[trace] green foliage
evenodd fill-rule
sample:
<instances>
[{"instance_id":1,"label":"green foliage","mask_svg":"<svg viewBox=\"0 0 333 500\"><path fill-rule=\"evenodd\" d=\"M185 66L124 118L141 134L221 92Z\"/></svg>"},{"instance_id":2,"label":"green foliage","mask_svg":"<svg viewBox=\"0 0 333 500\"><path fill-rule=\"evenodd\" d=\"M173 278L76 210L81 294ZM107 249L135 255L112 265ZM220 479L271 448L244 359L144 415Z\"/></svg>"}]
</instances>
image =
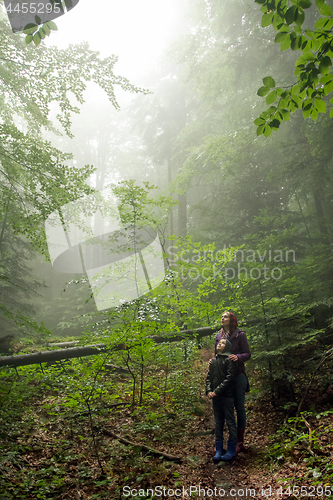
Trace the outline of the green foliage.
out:
<instances>
[{"instance_id":1,"label":"green foliage","mask_svg":"<svg viewBox=\"0 0 333 500\"><path fill-rule=\"evenodd\" d=\"M272 25L277 32L274 42L280 44L281 52L290 49L294 51L302 51L296 62L294 73L297 77L297 81L285 87L276 86L274 79L268 76L263 79L264 86L259 88L257 95L261 97L266 96L266 104L271 105L253 122L257 127L257 135L269 136L273 130L278 130L282 122L290 120L290 113L294 113L297 109L301 109L303 118L311 117L313 121L317 120L319 113L326 113L327 107L327 98L333 90L333 76L330 72L333 54L332 37L331 29L333 25L332 14L332 9L324 0L316 2L319 16L310 11L310 21L314 23L312 29L304 29L302 26L306 19L305 10L311 8L312 2L308 0L288 3L288 1L255 0L258 4L262 5L261 9L263 13L261 25L265 27ZM332 110L329 116L332 117ZM333 103L333 98L329 101Z\"/></svg>"},{"instance_id":2,"label":"green foliage","mask_svg":"<svg viewBox=\"0 0 333 500\"><path fill-rule=\"evenodd\" d=\"M27 241L32 245L33 249L48 257L44 225L45 218L62 206L93 191L85 182L95 169L90 165L69 166L72 155L63 153L42 138L42 131L48 130L60 134L50 117L54 104L58 106L57 118L67 135L71 138L71 115L80 111L76 103L82 104L87 83L93 81L103 89L115 108L119 108L115 95L115 86L119 84L122 89L135 92L141 91L127 80L114 74L113 68L117 58L111 57L101 60L97 52L91 51L86 43L63 50L41 46L36 50L27 47L21 37L12 33L6 21L0 22L0 50L1 54L0 75L1 104L0 109L0 178L1 182L0 223L0 247L1 259L0 276L3 293L0 298L1 324L10 333L16 329L20 336L30 334L35 331L36 335L45 334L47 329L36 321L31 302L37 299L38 291L43 285L42 280L32 280L30 271L24 267L31 256ZM46 23L36 32L40 19L36 18L37 26L27 26L26 32L38 45L42 36L55 27L53 22ZM17 260L18 250L25 250ZM16 249L11 249L14 241Z\"/></svg>"},{"instance_id":3,"label":"green foliage","mask_svg":"<svg viewBox=\"0 0 333 500\"><path fill-rule=\"evenodd\" d=\"M52 366L18 368L18 373L11 369L4 369L0 371L1 441L1 461L0 493L14 498L49 498L69 492L80 482L80 487L89 487L93 497L112 498L123 483L136 485L149 479L159 484L160 474L164 477L167 465L159 460L152 460L151 456L142 455L140 447L125 446L117 441L102 438L101 429L110 427L123 437L133 433L132 440L144 443L156 448L161 442L172 448L177 441L187 443L186 433L192 432L193 413L197 411L202 385L196 350L194 345L187 364L180 358L179 346L169 344L168 349L169 377L166 391L162 389L164 385L163 366L165 356L159 348L149 357L150 365L146 367L150 375L144 380L145 396L143 403L127 411L131 401L129 377L110 373L103 367L107 357L113 363L118 357L111 354L91 357L83 361L78 359L65 364L56 364ZM130 347L131 356L135 361L136 355ZM97 469L98 463L103 471L103 476ZM126 406L113 407L116 402ZM178 474L171 466L175 478Z\"/></svg>"},{"instance_id":4,"label":"green foliage","mask_svg":"<svg viewBox=\"0 0 333 500\"><path fill-rule=\"evenodd\" d=\"M331 484L333 475L333 467L328 455L331 444L329 439L332 433L332 410L317 412L301 412L301 416L288 418L286 422L282 424L276 434L271 438L272 442L269 452L269 455L274 464L297 461L298 464L302 460L306 465L302 479L311 479L312 484L316 485L321 484L325 486Z\"/></svg>"},{"instance_id":5,"label":"green foliage","mask_svg":"<svg viewBox=\"0 0 333 500\"><path fill-rule=\"evenodd\" d=\"M26 34L25 40L27 45L33 41L37 47L45 37L50 35L51 30L56 30L58 29L56 25L53 21L48 21L42 24L39 28L40 19L37 15L35 19L37 24L32 23L28 24L24 27L23 33Z\"/></svg>"}]
</instances>

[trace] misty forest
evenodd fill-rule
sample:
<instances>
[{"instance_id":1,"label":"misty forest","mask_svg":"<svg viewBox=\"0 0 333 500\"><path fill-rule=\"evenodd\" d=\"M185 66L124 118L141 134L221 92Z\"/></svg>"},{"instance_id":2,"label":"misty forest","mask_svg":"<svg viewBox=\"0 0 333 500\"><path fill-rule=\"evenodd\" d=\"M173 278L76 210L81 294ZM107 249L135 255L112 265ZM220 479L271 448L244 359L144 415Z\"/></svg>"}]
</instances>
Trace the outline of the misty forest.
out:
<instances>
[{"instance_id":1,"label":"misty forest","mask_svg":"<svg viewBox=\"0 0 333 500\"><path fill-rule=\"evenodd\" d=\"M50 42L54 36L67 37L56 21L29 25L23 32L13 33L1 1L0 112L0 500L19 500L255 498L262 499L333 498L333 223L333 16L331 0L195 0L182 3L181 28L140 84L117 69L117 55L105 57L84 42L61 48ZM231 338L233 317L248 341L251 357L244 363L249 385L245 400L246 426L237 420L237 454L229 459L228 426L224 426L224 450L219 458L212 406L205 381L221 358L238 367L244 351L214 356L215 337L221 331ZM64 15L75 25L77 7Z\"/></svg>"}]
</instances>

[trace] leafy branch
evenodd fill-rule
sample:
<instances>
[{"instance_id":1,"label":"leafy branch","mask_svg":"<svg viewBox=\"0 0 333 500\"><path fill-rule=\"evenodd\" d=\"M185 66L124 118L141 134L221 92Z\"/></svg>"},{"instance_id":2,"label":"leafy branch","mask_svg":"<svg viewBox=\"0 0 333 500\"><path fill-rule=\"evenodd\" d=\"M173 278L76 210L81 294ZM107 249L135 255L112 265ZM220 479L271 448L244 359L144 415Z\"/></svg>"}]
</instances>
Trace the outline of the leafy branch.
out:
<instances>
[{"instance_id":1,"label":"leafy branch","mask_svg":"<svg viewBox=\"0 0 333 500\"><path fill-rule=\"evenodd\" d=\"M58 29L56 25L53 21L47 21L40 27L41 20L39 16L35 16L36 24L32 23L27 24L24 29L23 32L26 36L25 40L27 45L33 41L36 46L40 44L42 39L45 39L46 36L49 36L52 30L56 31Z\"/></svg>"},{"instance_id":2,"label":"leafy branch","mask_svg":"<svg viewBox=\"0 0 333 500\"><path fill-rule=\"evenodd\" d=\"M325 99L333 90L333 75L329 73L333 55L333 15L332 8L322 0L315 0L320 16L315 23L313 30L301 29L305 19L305 9L311 8L312 2L308 0L291 0L291 6L287 0L254 0L258 4L262 5L261 10L263 14L261 22L262 27L266 27L271 24L277 32L274 42L280 44L281 52L290 49L295 51L300 50L303 54L296 60L294 73L298 78L297 82L286 88L276 86L275 80L270 76L263 78L263 86L258 89L257 96L266 97L266 103L269 107L253 121L257 128L257 135L270 136L273 130L277 130L282 122L290 120L290 115L298 109L302 109L304 119L310 116L313 121L317 120L319 113L326 113L327 106ZM329 117L333 116L332 109ZM329 101L333 103L333 98Z\"/></svg>"}]
</instances>

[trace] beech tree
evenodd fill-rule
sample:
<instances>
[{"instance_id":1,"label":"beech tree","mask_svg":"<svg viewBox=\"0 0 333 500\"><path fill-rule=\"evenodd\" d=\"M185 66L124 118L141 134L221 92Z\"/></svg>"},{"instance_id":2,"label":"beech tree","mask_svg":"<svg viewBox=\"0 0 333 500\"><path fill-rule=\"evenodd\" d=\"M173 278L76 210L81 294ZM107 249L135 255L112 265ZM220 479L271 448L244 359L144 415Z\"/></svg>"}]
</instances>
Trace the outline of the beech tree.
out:
<instances>
[{"instance_id":1,"label":"beech tree","mask_svg":"<svg viewBox=\"0 0 333 500\"><path fill-rule=\"evenodd\" d=\"M114 74L114 65L117 59L115 55L102 60L97 53L90 50L88 44L72 46L65 50L42 46L35 48L26 45L22 36L12 33L7 21L3 19L0 23L0 89L1 93L0 126L0 175L1 181L0 194L0 223L1 281L7 285L17 286L15 279L15 262L7 258L14 237L24 238L32 244L33 248L48 257L44 228L44 222L48 215L70 201L75 200L92 191L86 181L95 168L90 165L67 166L71 155L63 153L44 140L42 134L43 130L51 130L59 134L64 132L71 137L71 114L79 112L79 106L84 100L84 92L88 82L94 82L102 88L115 108L119 109L115 94L115 86L131 92L141 92L125 78ZM2 314L21 324L24 316L22 308L5 293L0 304ZM60 125L56 126L51 119L51 111L58 108L57 117ZM27 285L25 293L31 293Z\"/></svg>"}]
</instances>

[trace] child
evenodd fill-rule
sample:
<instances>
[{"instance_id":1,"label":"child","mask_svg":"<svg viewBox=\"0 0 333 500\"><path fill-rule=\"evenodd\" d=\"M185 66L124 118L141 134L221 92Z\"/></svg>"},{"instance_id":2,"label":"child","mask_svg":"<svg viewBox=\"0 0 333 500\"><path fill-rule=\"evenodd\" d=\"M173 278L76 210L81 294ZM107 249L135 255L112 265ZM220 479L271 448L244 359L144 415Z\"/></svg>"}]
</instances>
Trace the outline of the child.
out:
<instances>
[{"instance_id":1,"label":"child","mask_svg":"<svg viewBox=\"0 0 333 500\"><path fill-rule=\"evenodd\" d=\"M229 359L232 347L230 341L223 338L218 342L216 358L212 359L206 381L206 395L213 400L213 407L215 423L215 435L216 453L212 460L216 463L220 460L225 461L229 461L236 457L237 431L234 413L234 384L236 373L237 362ZM225 419L229 430L229 437L227 453L223 455L223 431Z\"/></svg>"}]
</instances>

